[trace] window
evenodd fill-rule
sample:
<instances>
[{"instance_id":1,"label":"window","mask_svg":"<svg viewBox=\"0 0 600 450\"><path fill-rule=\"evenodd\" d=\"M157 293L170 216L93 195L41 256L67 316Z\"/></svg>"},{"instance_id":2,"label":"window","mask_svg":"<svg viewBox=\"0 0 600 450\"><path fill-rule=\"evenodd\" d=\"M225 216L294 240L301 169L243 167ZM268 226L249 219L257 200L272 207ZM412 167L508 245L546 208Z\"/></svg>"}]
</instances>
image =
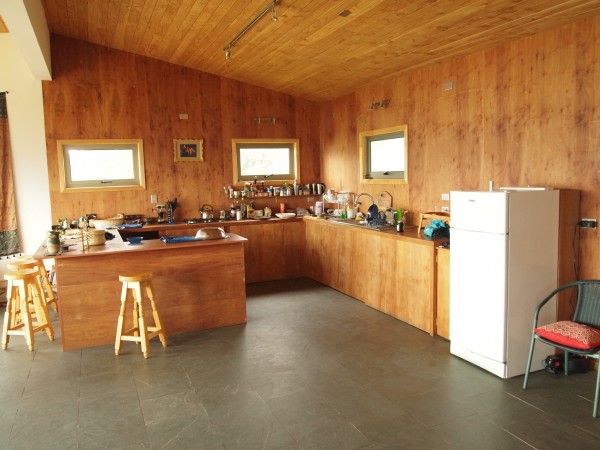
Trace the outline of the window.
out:
<instances>
[{"instance_id":1,"label":"window","mask_svg":"<svg viewBox=\"0 0 600 450\"><path fill-rule=\"evenodd\" d=\"M89 190L114 190L145 189L145 184L142 140L57 140L61 186L61 192Z\"/></svg>"},{"instance_id":2,"label":"window","mask_svg":"<svg viewBox=\"0 0 600 450\"><path fill-rule=\"evenodd\" d=\"M407 126L401 126L365 132L360 132L359 141L361 164L361 174L362 182L375 184L394 183L407 183Z\"/></svg>"},{"instance_id":3,"label":"window","mask_svg":"<svg viewBox=\"0 0 600 450\"><path fill-rule=\"evenodd\" d=\"M299 173L298 162L299 158L298 151L299 141L295 139L233 139L232 143L234 184L239 185L247 181L253 181L256 176L260 182L267 179L271 182L287 182L291 183L295 180L299 180Z\"/></svg>"}]
</instances>

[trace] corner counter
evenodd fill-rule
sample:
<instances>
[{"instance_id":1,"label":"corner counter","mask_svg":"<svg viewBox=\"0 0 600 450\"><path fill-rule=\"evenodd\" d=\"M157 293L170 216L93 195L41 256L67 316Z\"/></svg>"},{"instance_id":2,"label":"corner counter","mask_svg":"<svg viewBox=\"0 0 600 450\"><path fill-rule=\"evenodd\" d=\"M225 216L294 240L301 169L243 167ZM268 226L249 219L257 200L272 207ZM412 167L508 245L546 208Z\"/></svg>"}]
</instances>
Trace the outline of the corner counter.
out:
<instances>
[{"instance_id":1,"label":"corner counter","mask_svg":"<svg viewBox=\"0 0 600 450\"><path fill-rule=\"evenodd\" d=\"M437 274L436 267L436 249L445 239L431 239L417 233L417 227L408 226L403 234L392 229L388 231L381 231L341 224L318 218L306 217L306 264L309 277L355 298L374 308L420 329L432 335L437 334L436 325L437 308L436 295Z\"/></svg>"},{"instance_id":2,"label":"corner counter","mask_svg":"<svg viewBox=\"0 0 600 450\"><path fill-rule=\"evenodd\" d=\"M167 335L246 323L246 302L244 248L245 238L231 233L226 239L166 244L159 240L148 240L139 245L126 244L118 234L115 238L100 246L93 246L86 250L74 249L54 257L63 350L72 350L114 343L117 320L119 314L121 286L117 276L124 273L153 272L153 286L160 318ZM39 259L46 258L43 245L33 257Z\"/></svg>"}]
</instances>

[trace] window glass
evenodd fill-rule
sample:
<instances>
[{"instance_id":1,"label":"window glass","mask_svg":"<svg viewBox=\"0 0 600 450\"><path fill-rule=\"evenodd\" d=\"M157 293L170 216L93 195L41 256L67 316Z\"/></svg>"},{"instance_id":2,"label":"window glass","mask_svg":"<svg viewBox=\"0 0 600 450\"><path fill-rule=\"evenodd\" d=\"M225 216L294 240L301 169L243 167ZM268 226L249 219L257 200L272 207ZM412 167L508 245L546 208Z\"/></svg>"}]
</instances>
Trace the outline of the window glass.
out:
<instances>
[{"instance_id":1,"label":"window glass","mask_svg":"<svg viewBox=\"0 0 600 450\"><path fill-rule=\"evenodd\" d=\"M404 171L404 165L403 152L398 151L404 147L403 137L386 137L389 135L384 135L384 137L379 139L371 139L369 143L370 153L370 172L381 172L390 171L399 172Z\"/></svg>"},{"instance_id":2,"label":"window glass","mask_svg":"<svg viewBox=\"0 0 600 450\"><path fill-rule=\"evenodd\" d=\"M250 148L241 146L239 151L240 153L240 172L242 176L250 176L270 174L290 174L290 149L286 147L282 147L264 148L264 146L257 148Z\"/></svg>"},{"instance_id":3,"label":"window glass","mask_svg":"<svg viewBox=\"0 0 600 450\"><path fill-rule=\"evenodd\" d=\"M73 148L68 150L68 157L71 176L71 181L75 182L82 181L89 181L125 179L135 179L135 168L133 150L129 149L125 150L114 150L110 149L102 150L85 150Z\"/></svg>"}]
</instances>

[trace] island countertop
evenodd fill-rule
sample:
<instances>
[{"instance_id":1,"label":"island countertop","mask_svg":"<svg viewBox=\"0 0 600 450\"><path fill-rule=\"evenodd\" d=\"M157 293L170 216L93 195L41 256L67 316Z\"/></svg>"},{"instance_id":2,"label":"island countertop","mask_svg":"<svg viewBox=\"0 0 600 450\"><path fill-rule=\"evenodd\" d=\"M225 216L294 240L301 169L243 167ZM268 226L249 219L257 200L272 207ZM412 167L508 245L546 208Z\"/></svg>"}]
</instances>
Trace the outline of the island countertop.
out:
<instances>
[{"instance_id":1,"label":"island countertop","mask_svg":"<svg viewBox=\"0 0 600 450\"><path fill-rule=\"evenodd\" d=\"M119 314L121 285L118 275L144 272L153 274L153 287L160 318L168 336L174 334L246 323L246 303L244 249L245 238L231 233L226 239L171 243L167 244L159 240L148 240L138 245L126 244L116 232L116 237L105 244L82 250L80 242L58 256L47 256L43 245L34 256L37 258L51 257L55 259L56 280L62 343L63 350L71 350L114 343L117 320ZM140 350L134 345L124 345L122 353Z\"/></svg>"}]
</instances>

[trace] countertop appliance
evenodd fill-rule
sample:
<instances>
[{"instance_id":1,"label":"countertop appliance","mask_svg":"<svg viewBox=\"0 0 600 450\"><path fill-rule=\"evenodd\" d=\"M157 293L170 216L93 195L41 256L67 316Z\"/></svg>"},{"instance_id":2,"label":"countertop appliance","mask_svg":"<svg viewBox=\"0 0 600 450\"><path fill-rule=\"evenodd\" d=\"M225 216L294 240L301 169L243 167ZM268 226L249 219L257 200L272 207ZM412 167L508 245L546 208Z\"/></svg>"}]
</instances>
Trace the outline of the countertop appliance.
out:
<instances>
[{"instance_id":1,"label":"countertop appliance","mask_svg":"<svg viewBox=\"0 0 600 450\"><path fill-rule=\"evenodd\" d=\"M558 252L559 190L529 190L486 191L476 192L453 191L450 196L452 216L451 227L450 278L450 352L502 378L510 378L524 373L530 344L534 310L538 303L557 286ZM542 360L553 351L549 346L537 345L534 360ZM545 310L546 316L540 318L541 325L555 320L556 307L548 306Z\"/></svg>"}]
</instances>

